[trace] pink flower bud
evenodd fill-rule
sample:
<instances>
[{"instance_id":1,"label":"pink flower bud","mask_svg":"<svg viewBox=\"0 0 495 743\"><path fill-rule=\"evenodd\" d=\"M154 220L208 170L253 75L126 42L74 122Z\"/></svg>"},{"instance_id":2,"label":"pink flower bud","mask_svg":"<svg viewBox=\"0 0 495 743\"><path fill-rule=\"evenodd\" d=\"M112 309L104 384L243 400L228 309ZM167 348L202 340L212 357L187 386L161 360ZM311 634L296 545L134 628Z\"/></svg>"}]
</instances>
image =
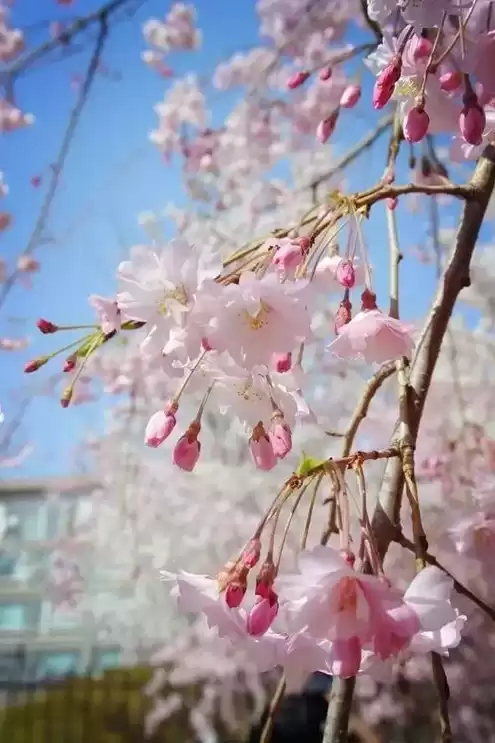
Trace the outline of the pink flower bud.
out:
<instances>
[{"instance_id":1,"label":"pink flower bud","mask_svg":"<svg viewBox=\"0 0 495 743\"><path fill-rule=\"evenodd\" d=\"M253 537L247 544L243 550L241 555L241 559L244 566L251 569L258 563L260 557L261 551L261 540L257 537Z\"/></svg>"},{"instance_id":2,"label":"pink flower bud","mask_svg":"<svg viewBox=\"0 0 495 743\"><path fill-rule=\"evenodd\" d=\"M351 109L356 105L359 100L361 96L361 86L353 84L346 87L341 97L340 102L340 106L347 109Z\"/></svg>"},{"instance_id":3,"label":"pink flower bud","mask_svg":"<svg viewBox=\"0 0 495 743\"><path fill-rule=\"evenodd\" d=\"M71 401L73 394L74 387L71 385L65 389L60 399L60 403L63 408L67 408L69 405Z\"/></svg>"},{"instance_id":4,"label":"pink flower bud","mask_svg":"<svg viewBox=\"0 0 495 743\"><path fill-rule=\"evenodd\" d=\"M303 257L303 253L299 241L295 240L294 241L286 240L277 250L272 260L272 264L284 273L288 273L296 270L302 261Z\"/></svg>"},{"instance_id":5,"label":"pink flower bud","mask_svg":"<svg viewBox=\"0 0 495 743\"><path fill-rule=\"evenodd\" d=\"M405 116L403 123L403 129L404 137L408 142L415 143L421 141L427 133L430 122L429 116L422 107L418 105L410 109Z\"/></svg>"},{"instance_id":6,"label":"pink flower bud","mask_svg":"<svg viewBox=\"0 0 495 743\"><path fill-rule=\"evenodd\" d=\"M33 373L39 369L48 362L49 358L50 357L44 356L32 360L26 363L24 367L24 373Z\"/></svg>"},{"instance_id":7,"label":"pink flower bud","mask_svg":"<svg viewBox=\"0 0 495 743\"><path fill-rule=\"evenodd\" d=\"M361 311L373 310L377 310L376 299L376 295L372 292L367 289L361 294L361 303L362 301Z\"/></svg>"},{"instance_id":8,"label":"pink flower bud","mask_svg":"<svg viewBox=\"0 0 495 743\"><path fill-rule=\"evenodd\" d=\"M69 372L73 371L76 365L77 361L77 354L73 354L66 358L66 359L63 366L63 372Z\"/></svg>"},{"instance_id":9,"label":"pink flower bud","mask_svg":"<svg viewBox=\"0 0 495 743\"><path fill-rule=\"evenodd\" d=\"M416 61L427 58L430 56L432 49L432 44L427 38L421 37L416 37L412 40L410 48L414 59Z\"/></svg>"},{"instance_id":10,"label":"pink flower bud","mask_svg":"<svg viewBox=\"0 0 495 743\"><path fill-rule=\"evenodd\" d=\"M328 81L332 76L333 72L331 67L329 66L325 66L320 72L319 77L321 81Z\"/></svg>"},{"instance_id":11,"label":"pink flower bud","mask_svg":"<svg viewBox=\"0 0 495 743\"><path fill-rule=\"evenodd\" d=\"M292 90L295 89L305 83L308 78L310 77L310 73L306 71L298 71L289 77L287 83L287 87Z\"/></svg>"},{"instance_id":12,"label":"pink flower bud","mask_svg":"<svg viewBox=\"0 0 495 743\"><path fill-rule=\"evenodd\" d=\"M273 592L273 599L257 597L255 604L247 616L246 627L248 634L254 637L258 637L264 635L269 629L277 615L279 606L277 596Z\"/></svg>"},{"instance_id":13,"label":"pink flower bud","mask_svg":"<svg viewBox=\"0 0 495 743\"><path fill-rule=\"evenodd\" d=\"M253 430L249 444L252 457L255 464L260 470L267 471L273 469L278 461L263 425L260 421Z\"/></svg>"},{"instance_id":14,"label":"pink flower bud","mask_svg":"<svg viewBox=\"0 0 495 743\"><path fill-rule=\"evenodd\" d=\"M0 212L0 232L5 230L11 225L12 221L12 216L10 213L6 212Z\"/></svg>"},{"instance_id":15,"label":"pink flower bud","mask_svg":"<svg viewBox=\"0 0 495 743\"><path fill-rule=\"evenodd\" d=\"M270 443L274 453L279 459L283 459L292 450L292 441L291 430L281 413L276 412L273 417L269 432L268 434Z\"/></svg>"},{"instance_id":16,"label":"pink flower bud","mask_svg":"<svg viewBox=\"0 0 495 743\"><path fill-rule=\"evenodd\" d=\"M173 456L173 460L176 465L182 469L189 472L193 470L200 456L201 444L197 438L201 427L199 421L194 421L190 425L186 432L178 441L174 449Z\"/></svg>"},{"instance_id":17,"label":"pink flower bud","mask_svg":"<svg viewBox=\"0 0 495 743\"><path fill-rule=\"evenodd\" d=\"M341 286L345 288L350 289L354 287L356 278L355 275L355 270L352 261L346 260L342 260L338 265L336 271L336 278L338 282Z\"/></svg>"},{"instance_id":18,"label":"pink flower bud","mask_svg":"<svg viewBox=\"0 0 495 743\"><path fill-rule=\"evenodd\" d=\"M155 412L150 418L146 426L145 433L145 441L146 445L153 448L157 448L172 432L176 425L175 413L177 410L177 404L170 404L167 409Z\"/></svg>"},{"instance_id":19,"label":"pink flower bud","mask_svg":"<svg viewBox=\"0 0 495 743\"><path fill-rule=\"evenodd\" d=\"M448 71L440 76L439 80L441 89L447 92L452 92L456 90L461 86L462 82L462 74L457 71Z\"/></svg>"},{"instance_id":20,"label":"pink flower bud","mask_svg":"<svg viewBox=\"0 0 495 743\"><path fill-rule=\"evenodd\" d=\"M336 334L338 334L341 327L342 327L350 322L352 318L351 309L352 311L352 305L348 298L343 298L345 299L341 302L334 319L334 329Z\"/></svg>"},{"instance_id":21,"label":"pink flower bud","mask_svg":"<svg viewBox=\"0 0 495 743\"><path fill-rule=\"evenodd\" d=\"M233 579L227 586L225 592L225 600L229 608L233 609L239 607L242 602L246 592L247 586L245 582L243 583L239 580Z\"/></svg>"},{"instance_id":22,"label":"pink flower bud","mask_svg":"<svg viewBox=\"0 0 495 743\"><path fill-rule=\"evenodd\" d=\"M377 110L381 109L387 104L391 97L394 91L394 85L389 86L379 85L377 81L374 86L372 99L373 107Z\"/></svg>"},{"instance_id":23,"label":"pink flower bud","mask_svg":"<svg viewBox=\"0 0 495 743\"><path fill-rule=\"evenodd\" d=\"M396 197L391 197L386 200L386 202L387 208L392 211L397 207L398 203L398 198Z\"/></svg>"},{"instance_id":24,"label":"pink flower bud","mask_svg":"<svg viewBox=\"0 0 495 743\"><path fill-rule=\"evenodd\" d=\"M335 127L338 116L337 112L333 112L328 118L322 120L318 125L316 132L316 137L321 143L325 143L329 138L333 132Z\"/></svg>"},{"instance_id":25,"label":"pink flower bud","mask_svg":"<svg viewBox=\"0 0 495 743\"><path fill-rule=\"evenodd\" d=\"M289 353L283 354L274 353L272 357L272 363L275 370L280 373L286 373L291 369L292 365L292 354L290 351Z\"/></svg>"},{"instance_id":26,"label":"pink flower bud","mask_svg":"<svg viewBox=\"0 0 495 743\"><path fill-rule=\"evenodd\" d=\"M202 338L201 342L201 346L204 351L209 351L213 350L207 338Z\"/></svg>"},{"instance_id":27,"label":"pink flower bud","mask_svg":"<svg viewBox=\"0 0 495 743\"><path fill-rule=\"evenodd\" d=\"M36 323L37 328L39 329L41 333L46 334L51 334L57 332L59 329L59 327L50 321L46 320L47 319L40 318Z\"/></svg>"},{"instance_id":28,"label":"pink flower bud","mask_svg":"<svg viewBox=\"0 0 495 743\"><path fill-rule=\"evenodd\" d=\"M477 102L465 104L459 118L459 126L463 139L468 143L472 145L481 145L483 132L486 124L486 119L484 111Z\"/></svg>"},{"instance_id":29,"label":"pink flower bud","mask_svg":"<svg viewBox=\"0 0 495 743\"><path fill-rule=\"evenodd\" d=\"M379 74L377 77L376 84L383 87L394 87L400 78L402 65L400 58L393 58L390 62Z\"/></svg>"}]
</instances>

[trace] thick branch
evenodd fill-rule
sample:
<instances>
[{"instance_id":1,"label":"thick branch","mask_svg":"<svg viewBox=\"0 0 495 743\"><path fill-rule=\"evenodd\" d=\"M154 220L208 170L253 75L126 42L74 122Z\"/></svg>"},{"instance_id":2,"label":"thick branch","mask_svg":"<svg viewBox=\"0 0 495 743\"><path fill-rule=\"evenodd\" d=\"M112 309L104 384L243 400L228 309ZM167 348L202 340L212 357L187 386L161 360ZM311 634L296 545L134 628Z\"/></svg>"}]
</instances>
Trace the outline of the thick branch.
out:
<instances>
[{"instance_id":1,"label":"thick branch","mask_svg":"<svg viewBox=\"0 0 495 743\"><path fill-rule=\"evenodd\" d=\"M495 147L488 146L481 157L475 170L469 185L474 197L466 202L463 214L449 261L443 274L437 296L431 310L417 347L411 366L410 385L413 395L411 402L411 435L415 445L422 414L441 346L459 293L470 284L470 263L487 206L495 184ZM383 558L394 535L401 498L403 483L402 468L399 460L389 460L386 465L379 496L372 523L376 541L380 554ZM394 439L398 432L396 428Z\"/></svg>"},{"instance_id":2,"label":"thick branch","mask_svg":"<svg viewBox=\"0 0 495 743\"><path fill-rule=\"evenodd\" d=\"M489 200L495 185L495 148L488 145L479 161L468 188L472 196L466 203L450 259L442 278L438 293L423 331L412 363L409 387L414 399L408 400L411 446L415 445L422 413L443 339L458 296L461 290L470 284L469 270L470 263ZM404 481L401 459L388 459L378 500L372 520L372 528L377 548L382 559L397 533L399 512ZM326 722L323 743L345 743L354 690L355 679L340 679L334 684ZM442 731L445 743L449 740L449 727L444 725ZM399 422L396 427L392 441L396 443L401 431ZM434 669L438 679L441 671L434 659ZM447 695L441 695L442 714Z\"/></svg>"}]
</instances>

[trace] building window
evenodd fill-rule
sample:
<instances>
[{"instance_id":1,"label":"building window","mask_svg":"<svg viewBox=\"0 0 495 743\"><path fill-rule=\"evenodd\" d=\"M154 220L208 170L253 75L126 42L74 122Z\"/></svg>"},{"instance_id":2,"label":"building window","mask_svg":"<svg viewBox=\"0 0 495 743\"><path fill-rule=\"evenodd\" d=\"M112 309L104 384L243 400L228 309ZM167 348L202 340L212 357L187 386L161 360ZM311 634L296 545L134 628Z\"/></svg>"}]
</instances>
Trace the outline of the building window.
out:
<instances>
[{"instance_id":1,"label":"building window","mask_svg":"<svg viewBox=\"0 0 495 743\"><path fill-rule=\"evenodd\" d=\"M43 495L39 494L28 498L19 496L10 498L3 501L2 506L6 513L6 517L8 525L6 536L6 540L27 541L43 540L47 538L47 504Z\"/></svg>"},{"instance_id":2,"label":"building window","mask_svg":"<svg viewBox=\"0 0 495 743\"><path fill-rule=\"evenodd\" d=\"M120 660L121 652L117 649L108 649L106 650L95 650L93 658L93 668L97 671L103 671L107 669L112 669L120 667Z\"/></svg>"},{"instance_id":3,"label":"building window","mask_svg":"<svg viewBox=\"0 0 495 743\"><path fill-rule=\"evenodd\" d=\"M37 602L10 602L0 604L0 631L7 631L20 632L32 630L37 630L39 622L40 606Z\"/></svg>"},{"instance_id":4,"label":"building window","mask_svg":"<svg viewBox=\"0 0 495 743\"><path fill-rule=\"evenodd\" d=\"M73 674L77 674L80 669L81 658L78 651L56 651L39 653L36 660L36 679L58 678Z\"/></svg>"}]
</instances>

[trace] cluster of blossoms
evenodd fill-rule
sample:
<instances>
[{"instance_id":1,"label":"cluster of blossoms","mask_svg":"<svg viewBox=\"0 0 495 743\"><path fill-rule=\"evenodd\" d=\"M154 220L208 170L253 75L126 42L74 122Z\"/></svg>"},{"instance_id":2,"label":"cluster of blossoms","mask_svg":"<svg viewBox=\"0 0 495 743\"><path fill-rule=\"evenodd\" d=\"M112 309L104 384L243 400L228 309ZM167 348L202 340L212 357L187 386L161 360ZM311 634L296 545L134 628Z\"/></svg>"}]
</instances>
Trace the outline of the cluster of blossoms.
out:
<instances>
[{"instance_id":1,"label":"cluster of blossoms","mask_svg":"<svg viewBox=\"0 0 495 743\"><path fill-rule=\"evenodd\" d=\"M480 145L492 141L494 120L492 100L495 93L493 21L490 2L409 2L400 4L369 0L369 16L383 27L383 41L368 59L369 65L377 75L373 96L373 106L379 110L393 97L399 102L402 115L404 136L410 143L420 142L427 133L455 132L452 155L458 157L478 157Z\"/></svg>"},{"instance_id":2,"label":"cluster of blossoms","mask_svg":"<svg viewBox=\"0 0 495 743\"><path fill-rule=\"evenodd\" d=\"M149 599L158 567L180 558L194 571L210 537L208 559L223 564L216 531L227 531L223 546L236 554L214 579L207 564L202 574L163 572L182 611L203 613L215 648L223 647L226 659L242 650L257 673L283 667L289 689L297 689L314 670L345 678L368 673L379 679L392 677L411 658L434 652L444 655L459 644L466 617L451 602L453 579L437 566L424 567L405 588L390 565L386 575L368 516L363 466L368 459L401 459L402 474L407 474L402 445L330 459L303 459L267 509L265 494L276 465L281 472L290 463L298 422L321 423L320 407L310 399L308 376L312 362L333 357L346 364L383 365L403 373L414 347L412 326L379 309L360 223L394 180L395 154L389 156L385 178L375 187L347 199L336 191L320 200L315 186L308 208L300 210L286 183L261 178L289 153L302 152L310 139L325 145L346 110L357 106L363 94L358 78L349 75L343 64L362 51L372 51L367 64L378 72L372 102L377 110L396 98L406 140L414 144L431 132L460 131L464 155L478 154L478 145L490 141L492 24L489 2L369 2L367 22L383 28L383 41L358 48L341 41L353 17L360 14L361 3L319 3L312 13L298 0L283 3L262 0L258 5L263 33L274 41L275 49L257 48L218 66L213 80L218 89L245 86L249 94L235 107L222 126L212 130L203 87L193 75L172 84L156 110L160 123L151 138L167 160L181 154L189 192L218 215L249 203L245 230L249 237L268 211L285 205L284 227L235 251L219 265L218 253L242 242L235 216L231 235L222 234L178 213L179 232L198 234L166 244L155 235L118 267L116 297L90 296L96 319L84 338L58 352L29 361L25 372L35 372L60 352L68 384L61 397L63 407L92 398L91 375L99 376L111 393L128 392L134 412L140 403L145 443L153 451L174 435L179 419L185 420L166 467L157 469L132 492L110 475L98 497L100 514L108 513L110 492L120 520L115 522L131 548L125 558L126 588L132 585ZM427 493L441 491L443 503L456 504L439 547L450 560L456 554L469 580L494 547L495 522L492 493L493 441L483 428L473 430L474 445L458 444L469 461L459 467L455 437L442 449L444 420L435 431L435 455L429 440L415 474ZM229 477L257 477L254 497L241 488L231 514L227 497L214 504L191 496L191 490L204 493L205 437L209 416L219 415L244 427L240 450L249 453L256 467L238 467ZM149 21L143 32L152 48L142 59L166 78L171 74L163 59L173 49L194 49L200 42L190 7L175 4L164 22ZM53 593L58 603L79 601L81 575L69 552L53 568ZM423 157L414 181L425 186L451 185L439 165ZM432 402L440 408L458 392L442 378L432 386ZM306 548L323 504L326 528L319 547ZM393 405L382 404L382 428L392 427L397 409L395 393ZM41 318L38 329L49 336L69 328ZM34 258L23 255L17 269L27 275L40 268ZM195 717L206 738L209 695ZM178 709L179 701L171 696L156 714L163 719ZM127 592L117 606L130 623L135 619ZM102 550L112 550L95 518L92 527ZM330 484L331 495L321 504L318 499L320 483ZM349 469L357 475L358 499L347 482ZM349 236L343 252L335 241L345 227ZM23 115L7 103L5 121ZM127 409L119 421L130 439ZM350 427L342 436L350 448L355 432ZM240 554L237 546L247 533L254 534ZM175 475L170 494L162 495L163 484ZM417 559L424 563L414 522ZM389 213L398 204L390 187ZM390 150L400 146L400 137L393 133ZM170 523L177 527L175 535L163 537ZM287 525L281 535L278 526L287 511ZM267 96L257 96L259 87L266 83ZM111 449L117 438L112 430L107 443ZM112 611L100 606L102 622ZM112 358L104 350L120 348ZM328 543L338 536L340 549Z\"/></svg>"},{"instance_id":3,"label":"cluster of blossoms","mask_svg":"<svg viewBox=\"0 0 495 743\"><path fill-rule=\"evenodd\" d=\"M165 63L165 55L175 50L189 50L196 49L201 44L201 32L194 26L195 16L195 10L193 6L180 3L174 3L163 21L151 19L146 22L143 27L143 34L146 41L152 48L143 52L142 57L143 61L162 76L167 77L171 75L172 71Z\"/></svg>"},{"instance_id":4,"label":"cluster of blossoms","mask_svg":"<svg viewBox=\"0 0 495 743\"><path fill-rule=\"evenodd\" d=\"M135 247L130 261L122 262L118 270L119 290L115 301L94 296L89 299L98 316L99 330L66 359L63 371L75 373L76 377L61 400L69 405L75 383L92 353L122 330L139 328L144 335L139 351L146 368L160 370L174 392L162 408L150 417L144 437L149 447L159 447L175 428L181 399L186 390L203 395L197 414L174 446L173 459L178 467L191 472L199 459L201 422L204 409L230 410L250 430L249 445L254 462L261 470L270 470L292 450L292 430L297 420L315 417L302 392L304 347L313 340L312 319L322 294L340 287L345 293L335 317L336 338L328 349L342 359L363 358L368 364L379 363L410 355L413 345L409 327L377 309L366 252L360 258L365 269L360 270L356 254L358 219L350 220L348 245L345 256L329 255L327 245L309 236L269 238L255 247L253 269L215 277L215 272L201 264L201 254L180 238L158 252L148 247ZM349 295L357 280L364 282L360 312L353 317ZM53 333L62 328L42 319L37 325L43 333ZM48 361L48 356L29 363L25 371L33 372Z\"/></svg>"}]
</instances>

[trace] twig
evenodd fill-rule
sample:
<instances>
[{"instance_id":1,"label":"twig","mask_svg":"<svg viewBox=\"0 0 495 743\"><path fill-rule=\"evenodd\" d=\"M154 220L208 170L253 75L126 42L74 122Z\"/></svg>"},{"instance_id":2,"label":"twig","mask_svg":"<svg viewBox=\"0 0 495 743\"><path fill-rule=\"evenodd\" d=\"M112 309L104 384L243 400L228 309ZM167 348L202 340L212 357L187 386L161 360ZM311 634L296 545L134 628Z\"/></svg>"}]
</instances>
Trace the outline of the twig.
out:
<instances>
[{"instance_id":1,"label":"twig","mask_svg":"<svg viewBox=\"0 0 495 743\"><path fill-rule=\"evenodd\" d=\"M453 249L439 286L438 293L428 317L413 359L409 383L413 397L411 432L414 445L416 440L422 414L443 339L460 290L470 285L469 271L470 263L487 206L495 184L495 148L489 145L483 152L469 184L473 197L466 202ZM384 557L390 543L394 537L403 486L403 477L401 463L391 459L386 465L378 500L372 520L373 529L381 556ZM397 429L392 440L397 440Z\"/></svg>"},{"instance_id":2,"label":"twig","mask_svg":"<svg viewBox=\"0 0 495 743\"><path fill-rule=\"evenodd\" d=\"M338 677L333 677L327 717L324 731L322 743L347 743L348 736L347 733L355 685L356 681L355 677L345 679Z\"/></svg>"},{"instance_id":3,"label":"twig","mask_svg":"<svg viewBox=\"0 0 495 743\"><path fill-rule=\"evenodd\" d=\"M356 409L344 437L343 456L348 456L352 447L355 436L361 423L365 418L367 414L372 400L378 390L386 380L394 373L396 368L394 362L383 365L378 371L370 380Z\"/></svg>"},{"instance_id":4,"label":"twig","mask_svg":"<svg viewBox=\"0 0 495 743\"><path fill-rule=\"evenodd\" d=\"M450 743L453 739L449 715L448 704L450 696L450 691L448 682L444 668L442 658L437 652L432 652L431 657L433 677L437 691L439 702L439 712L441 739L442 743Z\"/></svg>"},{"instance_id":5,"label":"twig","mask_svg":"<svg viewBox=\"0 0 495 743\"><path fill-rule=\"evenodd\" d=\"M392 124L394 115L390 114L380 120L376 128L364 137L340 159L337 163L331 170L315 179L311 182L299 190L299 193L308 189L314 188L327 181L350 164L363 152L374 144L384 132L388 130Z\"/></svg>"},{"instance_id":6,"label":"twig","mask_svg":"<svg viewBox=\"0 0 495 743\"><path fill-rule=\"evenodd\" d=\"M466 586L457 580L454 576L444 565L439 562L435 556L428 552L425 553L425 561L430 565L436 566L452 579L454 583L454 590L458 593L465 596L470 600L488 616L491 620L495 622L495 609L486 603L475 594ZM415 551L415 545L399 531L396 535L393 541L397 542L400 546L413 552Z\"/></svg>"},{"instance_id":7,"label":"twig","mask_svg":"<svg viewBox=\"0 0 495 743\"><path fill-rule=\"evenodd\" d=\"M45 55L57 48L62 42L66 44L90 26L96 23L100 23L103 17L107 18L131 0L111 0L102 5L99 9L87 15L76 20L58 36L50 39L34 49L28 52L17 60L3 73L7 79L16 77L28 67Z\"/></svg>"},{"instance_id":8,"label":"twig","mask_svg":"<svg viewBox=\"0 0 495 743\"><path fill-rule=\"evenodd\" d=\"M260 740L260 743L269 743L273 727L274 720L274 716L284 695L286 683L284 674L280 679L276 690L271 700L266 721L265 722Z\"/></svg>"},{"instance_id":9,"label":"twig","mask_svg":"<svg viewBox=\"0 0 495 743\"><path fill-rule=\"evenodd\" d=\"M395 186L391 185L385 185L379 189L375 190L371 193L367 193L363 195L356 194L355 199L356 208L368 208L379 201L390 198L400 197L401 195L414 194L450 195L467 201L475 199L476 195L471 182L470 184L460 184L446 183L442 185L421 185L412 183L408 184Z\"/></svg>"},{"instance_id":10,"label":"twig","mask_svg":"<svg viewBox=\"0 0 495 743\"><path fill-rule=\"evenodd\" d=\"M310 469L304 474L304 478L311 477L318 473L327 470L329 464L343 469L352 467L356 461L373 461L392 458L400 456L400 450L396 447L392 446L385 449L379 450L373 450L364 452L358 451L348 456L337 458L330 458Z\"/></svg>"},{"instance_id":11,"label":"twig","mask_svg":"<svg viewBox=\"0 0 495 743\"><path fill-rule=\"evenodd\" d=\"M76 102L71 112L59 153L53 168L50 182L36 222L25 249L21 255L28 255L34 252L39 245L45 226L50 214L52 205L58 189L62 172L84 107L87 102L89 94L100 60L102 50L108 34L107 16L99 14L100 31L88 66L83 85L82 85ZM20 273L16 268L7 278L3 284L0 293L0 308L2 307L10 291L14 285Z\"/></svg>"}]
</instances>

